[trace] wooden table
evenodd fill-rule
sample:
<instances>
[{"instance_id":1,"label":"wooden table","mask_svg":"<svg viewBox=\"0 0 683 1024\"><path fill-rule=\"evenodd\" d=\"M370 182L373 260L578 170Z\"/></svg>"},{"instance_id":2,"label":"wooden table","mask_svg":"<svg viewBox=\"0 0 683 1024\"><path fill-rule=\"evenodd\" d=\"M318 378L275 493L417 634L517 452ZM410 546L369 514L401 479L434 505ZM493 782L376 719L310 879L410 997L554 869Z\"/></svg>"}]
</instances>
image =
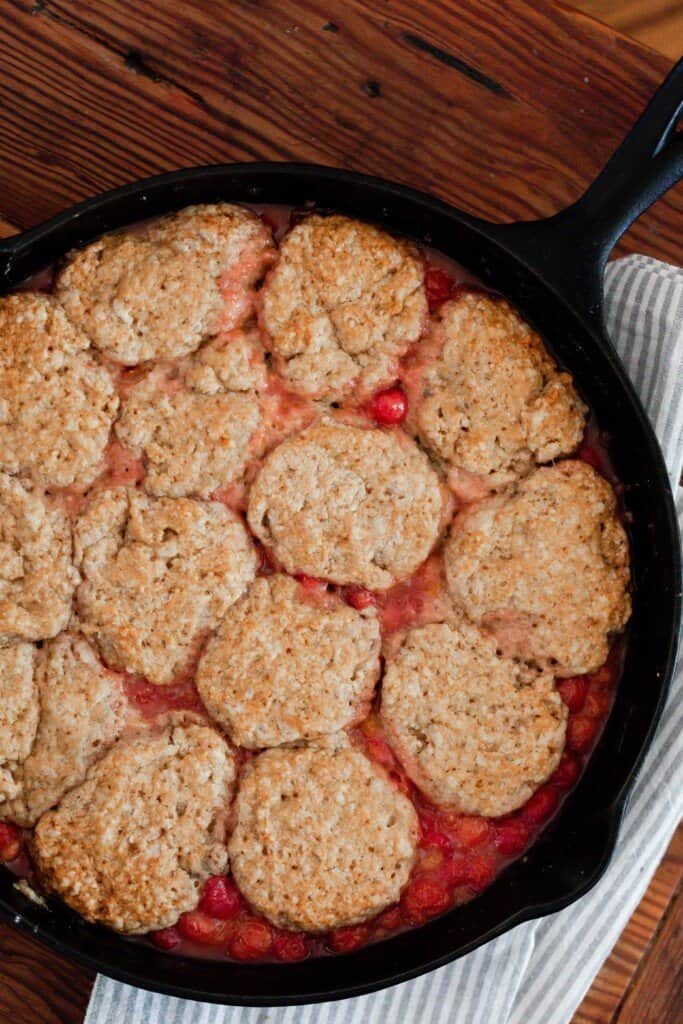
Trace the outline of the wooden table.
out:
<instances>
[{"instance_id":1,"label":"wooden table","mask_svg":"<svg viewBox=\"0 0 683 1024\"><path fill-rule=\"evenodd\" d=\"M548 215L576 198L610 154L669 67L669 61L568 8L542 2L451 0L303 0L134 0L4 0L0 22L2 113L0 120L0 211L7 231L32 225L79 199L128 180L185 165L253 159L293 159L334 164L390 177L436 193L475 213L499 220ZM643 903L576 1017L576 1024L679 1024L683 1018L683 898L683 833L679 832ZM0 926L0 1020L20 1024L82 1021L93 976ZM621 243L621 251L639 251L680 261L683 232L683 191L679 187L647 213Z\"/></svg>"}]
</instances>

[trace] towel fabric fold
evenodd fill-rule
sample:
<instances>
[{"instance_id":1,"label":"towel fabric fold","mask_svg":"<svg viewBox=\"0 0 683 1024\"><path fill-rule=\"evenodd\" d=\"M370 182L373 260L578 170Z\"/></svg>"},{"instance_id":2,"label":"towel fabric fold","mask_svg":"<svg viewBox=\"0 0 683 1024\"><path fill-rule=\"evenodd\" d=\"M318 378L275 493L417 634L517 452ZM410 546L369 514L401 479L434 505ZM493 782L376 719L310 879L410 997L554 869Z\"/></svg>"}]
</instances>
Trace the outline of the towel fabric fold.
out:
<instances>
[{"instance_id":1,"label":"towel fabric fold","mask_svg":"<svg viewBox=\"0 0 683 1024\"><path fill-rule=\"evenodd\" d=\"M554 915L521 925L458 961L415 980L368 996L320 1005L271 1009L221 1007L151 994L100 976L96 982L85 1024L291 1024L382 1024L386 1021L418 1024L567 1024L641 898L683 814L683 667L680 662L660 727L644 763L630 801L612 863L599 884L579 902ZM683 271L652 259L635 255L609 264L606 276L606 316L609 333L645 406L659 438L675 490L679 519L683 526L683 489L679 485L683 463Z\"/></svg>"}]
</instances>

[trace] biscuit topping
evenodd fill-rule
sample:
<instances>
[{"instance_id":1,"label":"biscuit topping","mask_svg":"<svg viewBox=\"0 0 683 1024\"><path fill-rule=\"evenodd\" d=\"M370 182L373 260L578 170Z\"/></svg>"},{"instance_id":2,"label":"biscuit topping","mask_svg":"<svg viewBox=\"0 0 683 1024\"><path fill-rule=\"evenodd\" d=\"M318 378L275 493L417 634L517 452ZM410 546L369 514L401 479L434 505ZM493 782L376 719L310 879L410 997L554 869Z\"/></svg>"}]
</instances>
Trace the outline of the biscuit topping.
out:
<instances>
[{"instance_id":1,"label":"biscuit topping","mask_svg":"<svg viewBox=\"0 0 683 1024\"><path fill-rule=\"evenodd\" d=\"M422 332L427 313L423 261L413 244L398 240L372 226L338 215L327 217L312 215L290 231L281 242L279 261L267 279L262 295L262 320L285 376L296 390L314 397L339 398L352 393L357 397L369 394L395 379L397 361Z\"/></svg>"}]
</instances>

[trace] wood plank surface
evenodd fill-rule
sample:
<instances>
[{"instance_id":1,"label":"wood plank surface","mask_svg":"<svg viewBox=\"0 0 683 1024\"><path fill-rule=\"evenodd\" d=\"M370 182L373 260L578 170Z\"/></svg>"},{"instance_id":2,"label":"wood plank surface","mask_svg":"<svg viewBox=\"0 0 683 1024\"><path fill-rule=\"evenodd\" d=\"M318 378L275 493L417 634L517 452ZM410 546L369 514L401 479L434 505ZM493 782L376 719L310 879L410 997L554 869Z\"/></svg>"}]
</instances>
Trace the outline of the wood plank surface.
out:
<instances>
[{"instance_id":1,"label":"wood plank surface","mask_svg":"<svg viewBox=\"0 0 683 1024\"><path fill-rule=\"evenodd\" d=\"M362 0L191 0L182 4L172 0L4 0L0 25L0 93L4 98L0 129L0 237L36 223L77 200L132 179L181 166L252 159L308 160L377 173L430 191L495 221L549 215L575 199L606 161L671 64L666 59L577 12L553 3L491 0L378 0L370 5ZM681 1024L680 945L683 911L680 894L683 841L679 833L642 903L574 1020L581 1024ZM0 1020L20 1024L81 1024L92 977L3 925L0 929ZM683 230L683 190L679 187L641 219L620 248L680 261ZM662 1019L642 1017L642 1005L654 1007Z\"/></svg>"},{"instance_id":2,"label":"wood plank surface","mask_svg":"<svg viewBox=\"0 0 683 1024\"><path fill-rule=\"evenodd\" d=\"M7 238L17 233L20 229L14 224L0 215L0 238Z\"/></svg>"},{"instance_id":3,"label":"wood plank surface","mask_svg":"<svg viewBox=\"0 0 683 1024\"><path fill-rule=\"evenodd\" d=\"M8 925L0 923L0 1021L4 1024L81 1024L86 1010L94 977L93 973L76 966L65 959L44 949L33 940L19 933ZM130 1024L145 1024L131 1021Z\"/></svg>"},{"instance_id":4,"label":"wood plank surface","mask_svg":"<svg viewBox=\"0 0 683 1024\"><path fill-rule=\"evenodd\" d=\"M679 0L575 0L576 7L611 26L621 32L631 36L674 60L683 54L683 3Z\"/></svg>"},{"instance_id":5,"label":"wood plank surface","mask_svg":"<svg viewBox=\"0 0 683 1024\"><path fill-rule=\"evenodd\" d=\"M624 1015L627 1002L633 1007L631 996L637 989L642 992L639 979L650 963L669 964L668 937L665 926L668 921L680 930L683 926L683 825L676 833L642 900L576 1013L571 1024L646 1024L646 1020ZM680 986L680 971L683 967L683 949L679 949L679 961L674 970L667 968L657 980L662 991L674 989ZM679 1016L670 1020L652 1018L653 1024L680 1024L683 1019L683 1002L678 1003Z\"/></svg>"},{"instance_id":6,"label":"wood plank surface","mask_svg":"<svg viewBox=\"0 0 683 1024\"><path fill-rule=\"evenodd\" d=\"M670 908L658 938L657 955L648 957L643 963L634 984L614 1017L614 1024L680 1024L683 1019L683 892L679 891Z\"/></svg>"},{"instance_id":7,"label":"wood plank surface","mask_svg":"<svg viewBox=\"0 0 683 1024\"><path fill-rule=\"evenodd\" d=\"M0 70L0 89L13 96L0 121L0 186L5 214L22 226L33 224L78 199L136 177L184 165L259 158L313 160L390 176L432 191L476 213L499 220L548 215L577 197L616 146L668 67L668 62L583 16L553 4L507 2L502 9L498 0L465 3L399 0L368 5L362 0L305 0L165 3L101 0L15 0L4 5L0 36L4 57ZM639 222L626 246L673 259L680 245L683 193L679 187Z\"/></svg>"}]
</instances>

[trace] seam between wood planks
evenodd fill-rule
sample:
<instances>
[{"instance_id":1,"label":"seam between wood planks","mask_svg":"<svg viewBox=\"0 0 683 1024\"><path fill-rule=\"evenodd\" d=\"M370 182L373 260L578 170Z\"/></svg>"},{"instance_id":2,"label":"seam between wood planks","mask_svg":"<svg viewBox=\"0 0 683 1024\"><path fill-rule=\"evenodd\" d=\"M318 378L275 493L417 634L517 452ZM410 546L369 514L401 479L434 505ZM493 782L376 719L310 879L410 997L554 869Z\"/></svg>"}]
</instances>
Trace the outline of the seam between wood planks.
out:
<instances>
[{"instance_id":1,"label":"seam between wood planks","mask_svg":"<svg viewBox=\"0 0 683 1024\"><path fill-rule=\"evenodd\" d=\"M683 897L683 877L681 877L674 890L663 913L660 918L655 929L641 955L626 987L620 997L611 1017L610 1024L618 1024L619 1018L630 994L636 985L663 930L679 898Z\"/></svg>"}]
</instances>

